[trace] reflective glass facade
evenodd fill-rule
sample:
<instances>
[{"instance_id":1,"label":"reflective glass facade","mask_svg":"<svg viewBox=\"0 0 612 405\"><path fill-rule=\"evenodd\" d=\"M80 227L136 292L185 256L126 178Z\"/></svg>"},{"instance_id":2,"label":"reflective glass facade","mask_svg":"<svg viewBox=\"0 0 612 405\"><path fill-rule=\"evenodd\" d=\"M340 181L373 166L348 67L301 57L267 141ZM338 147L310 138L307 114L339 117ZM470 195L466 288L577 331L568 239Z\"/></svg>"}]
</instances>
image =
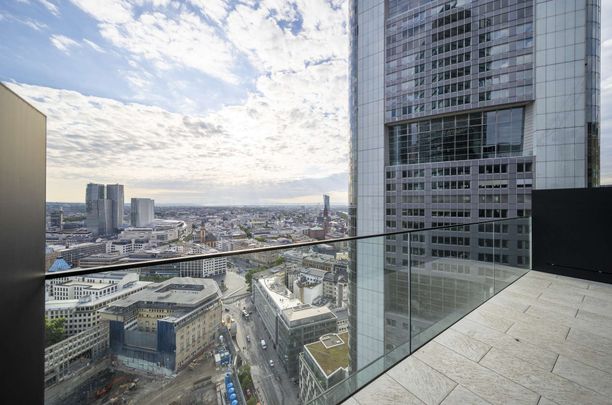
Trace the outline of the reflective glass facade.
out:
<instances>
[{"instance_id":1,"label":"reflective glass facade","mask_svg":"<svg viewBox=\"0 0 612 405\"><path fill-rule=\"evenodd\" d=\"M523 108L507 109L448 116L442 118L426 119L406 124L395 125L389 128L389 165L394 166L400 164L415 164L448 161L513 156L520 156L522 152L524 116Z\"/></svg>"},{"instance_id":2,"label":"reflective glass facade","mask_svg":"<svg viewBox=\"0 0 612 405\"><path fill-rule=\"evenodd\" d=\"M502 104L527 102L533 100L533 2L525 0L467 1L390 1L385 32L386 45L385 66L385 117L388 122Z\"/></svg>"},{"instance_id":3,"label":"reflective glass facade","mask_svg":"<svg viewBox=\"0 0 612 405\"><path fill-rule=\"evenodd\" d=\"M352 221L356 234L372 233L381 229L386 232L456 225L488 220L531 216L531 189L590 187L599 183L599 138L600 0L352 0L351 31L351 79L351 138L352 144L351 197ZM470 274L466 268L443 264L445 258L479 261L522 267L529 266L527 225L464 232L460 229L432 231L428 237L389 239L382 245L355 246L350 273L362 285L350 299L351 358L369 360L360 353L375 353L394 349L411 327L406 318L421 287L444 294L446 285L435 285L434 272L442 272L459 283ZM438 295L431 295L431 311L436 312ZM406 269L424 272L411 280ZM384 304L376 293L384 287Z\"/></svg>"}]
</instances>

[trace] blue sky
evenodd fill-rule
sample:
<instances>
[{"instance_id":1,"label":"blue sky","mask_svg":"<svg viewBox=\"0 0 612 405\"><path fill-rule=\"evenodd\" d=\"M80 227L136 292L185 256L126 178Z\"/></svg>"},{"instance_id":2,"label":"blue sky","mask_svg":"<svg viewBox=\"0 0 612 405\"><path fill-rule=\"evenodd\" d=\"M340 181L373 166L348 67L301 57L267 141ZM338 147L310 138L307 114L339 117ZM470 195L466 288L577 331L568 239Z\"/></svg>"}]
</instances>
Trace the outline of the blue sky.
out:
<instances>
[{"instance_id":1,"label":"blue sky","mask_svg":"<svg viewBox=\"0 0 612 405\"><path fill-rule=\"evenodd\" d=\"M127 197L151 197L163 203L223 204L319 202L324 192L340 203L346 203L348 179L347 66L347 0L77 0L7 0L0 2L0 80L31 101L48 116L48 157L47 200L52 201L83 201L86 182L125 183ZM602 180L612 184L612 107L612 73L606 67L612 63L612 28L602 25ZM603 3L603 22L612 20L612 3Z\"/></svg>"}]
</instances>

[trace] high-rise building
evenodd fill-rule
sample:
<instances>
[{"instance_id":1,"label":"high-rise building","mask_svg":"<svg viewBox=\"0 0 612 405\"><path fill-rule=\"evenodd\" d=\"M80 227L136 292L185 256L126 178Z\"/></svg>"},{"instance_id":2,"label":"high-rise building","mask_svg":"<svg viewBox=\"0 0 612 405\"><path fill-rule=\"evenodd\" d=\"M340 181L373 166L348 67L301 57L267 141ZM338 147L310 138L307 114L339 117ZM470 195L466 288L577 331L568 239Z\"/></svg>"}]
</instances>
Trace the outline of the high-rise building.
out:
<instances>
[{"instance_id":1,"label":"high-rise building","mask_svg":"<svg viewBox=\"0 0 612 405\"><path fill-rule=\"evenodd\" d=\"M99 201L105 201L105 186L102 184L88 183L86 189L86 228L95 235L103 235L107 233L107 225L105 222L101 228L100 224L101 218L106 218L106 206L104 202L100 203ZM102 212L100 212L100 207L102 208Z\"/></svg>"},{"instance_id":2,"label":"high-rise building","mask_svg":"<svg viewBox=\"0 0 612 405\"><path fill-rule=\"evenodd\" d=\"M103 236L112 234L113 230L111 226L112 222L112 201L107 199L102 199L98 200L91 201L92 210L87 217L87 229L93 233L91 234Z\"/></svg>"},{"instance_id":3,"label":"high-rise building","mask_svg":"<svg viewBox=\"0 0 612 405\"><path fill-rule=\"evenodd\" d=\"M60 209L55 211L51 212L50 217L50 226L57 229L62 230L63 228L64 217L63 212L63 208L60 207Z\"/></svg>"},{"instance_id":4,"label":"high-rise building","mask_svg":"<svg viewBox=\"0 0 612 405\"><path fill-rule=\"evenodd\" d=\"M323 211L324 232L325 236L329 231L330 213L330 196L328 195L323 195L324 208Z\"/></svg>"},{"instance_id":5,"label":"high-rise building","mask_svg":"<svg viewBox=\"0 0 612 405\"><path fill-rule=\"evenodd\" d=\"M131 225L134 227L143 227L153 222L154 218L154 200L147 198L131 198Z\"/></svg>"},{"instance_id":6,"label":"high-rise building","mask_svg":"<svg viewBox=\"0 0 612 405\"><path fill-rule=\"evenodd\" d=\"M330 211L330 196L328 195L323 195L324 208L323 213L324 217L329 217Z\"/></svg>"},{"instance_id":7,"label":"high-rise building","mask_svg":"<svg viewBox=\"0 0 612 405\"><path fill-rule=\"evenodd\" d=\"M90 212L91 202L97 200L101 199L105 199L105 186L102 184L88 183L86 189L86 209L88 214Z\"/></svg>"},{"instance_id":8,"label":"high-rise building","mask_svg":"<svg viewBox=\"0 0 612 405\"><path fill-rule=\"evenodd\" d=\"M431 0L350 1L350 94L349 107L351 136L350 235L364 235L531 215L531 189L581 188L599 185L600 1L505 0ZM432 257L449 256L520 265L526 264L522 255L480 255L479 240L465 247L465 239L442 232L432 240L360 240L351 246L349 313L351 368L358 369L397 345L387 325L403 324L400 314L409 313L408 273L397 269L420 266ZM391 242L399 247L385 250ZM523 242L519 239L510 241L520 246Z\"/></svg>"},{"instance_id":9,"label":"high-rise building","mask_svg":"<svg viewBox=\"0 0 612 405\"><path fill-rule=\"evenodd\" d=\"M110 184L106 186L106 198L111 200L112 204L111 213L111 229L116 232L123 224L124 208L124 186L119 184Z\"/></svg>"}]
</instances>

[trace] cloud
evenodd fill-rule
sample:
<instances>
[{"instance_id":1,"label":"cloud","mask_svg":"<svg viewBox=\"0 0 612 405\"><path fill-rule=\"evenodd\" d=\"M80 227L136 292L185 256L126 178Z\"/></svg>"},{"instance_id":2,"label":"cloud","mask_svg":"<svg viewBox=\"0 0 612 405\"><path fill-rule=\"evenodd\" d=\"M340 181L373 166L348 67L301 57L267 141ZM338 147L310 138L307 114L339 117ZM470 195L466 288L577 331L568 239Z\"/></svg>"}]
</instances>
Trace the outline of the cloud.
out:
<instances>
[{"instance_id":1,"label":"cloud","mask_svg":"<svg viewBox=\"0 0 612 405\"><path fill-rule=\"evenodd\" d=\"M93 42L87 39L83 39L83 42L89 46L96 51L101 53L105 53L105 52L100 46Z\"/></svg>"},{"instance_id":2,"label":"cloud","mask_svg":"<svg viewBox=\"0 0 612 405\"><path fill-rule=\"evenodd\" d=\"M132 18L132 5L126 1L116 0L106 0L102 1L98 0L71 0L73 4L97 20L103 22L117 24L129 22Z\"/></svg>"},{"instance_id":3,"label":"cloud","mask_svg":"<svg viewBox=\"0 0 612 405\"><path fill-rule=\"evenodd\" d=\"M50 38L51 43L58 49L64 53L69 54L71 48L79 47L81 46L79 43L72 39L63 35L52 35Z\"/></svg>"},{"instance_id":4,"label":"cloud","mask_svg":"<svg viewBox=\"0 0 612 405\"><path fill-rule=\"evenodd\" d=\"M291 120L284 118L285 109L269 104L270 113L258 110L260 122L249 119L240 123L233 117L234 113L246 114L236 106L202 116L192 116L169 112L160 108L133 103L129 104L109 99L83 95L77 92L22 84L10 84L11 88L42 110L48 117L47 173L49 200L81 200L82 189L88 181L121 182L128 188L144 192L143 184L151 184L149 192L167 202L200 202L231 201L242 204L252 202L250 195L262 202L327 192L337 191L337 182L325 179L346 176L346 137L336 124L328 122L315 114ZM257 109L261 101L254 97L247 106ZM183 185L172 190L169 184ZM273 135L279 135L275 142L270 140Z\"/></svg>"},{"instance_id":5,"label":"cloud","mask_svg":"<svg viewBox=\"0 0 612 405\"><path fill-rule=\"evenodd\" d=\"M222 23L222 20L226 17L228 13L229 5L226 0L189 0L189 3L199 8L202 13L206 15L210 19L218 24Z\"/></svg>"},{"instance_id":6,"label":"cloud","mask_svg":"<svg viewBox=\"0 0 612 405\"><path fill-rule=\"evenodd\" d=\"M41 4L51 13L56 16L59 16L60 14L58 7L55 4L48 0L38 0L40 4Z\"/></svg>"},{"instance_id":7,"label":"cloud","mask_svg":"<svg viewBox=\"0 0 612 405\"><path fill-rule=\"evenodd\" d=\"M48 187L50 200L82 200L82 187L89 181L122 182L140 192L148 191L166 202L194 201L248 203L308 200L323 193L346 194L348 163L347 75L348 39L346 27L346 2L332 3L323 0L242 2L230 6L224 1L190 1L191 7L163 1L135 0L131 3L109 2L107 9L93 1L71 0L98 21L98 28L110 54L121 49L130 65L118 72L137 95L132 99L139 102L130 104L71 91L17 84L12 87L48 115ZM155 81L177 76L169 70L191 69L223 82L235 84L242 82L237 72L246 62L257 68L256 77L239 104L220 105L210 112L185 115L148 105L157 100L151 92ZM52 36L53 45L66 53L79 44L71 38ZM169 81L172 92L178 95L195 83L189 78ZM195 100L183 95L175 111L198 111ZM100 46L84 38L82 44L97 50ZM203 81L202 94L210 91Z\"/></svg>"},{"instance_id":8,"label":"cloud","mask_svg":"<svg viewBox=\"0 0 612 405\"><path fill-rule=\"evenodd\" d=\"M26 19L28 20L20 21L24 24L33 29L37 31L40 31L48 27L47 25L38 21L31 19Z\"/></svg>"},{"instance_id":9,"label":"cloud","mask_svg":"<svg viewBox=\"0 0 612 405\"><path fill-rule=\"evenodd\" d=\"M133 12L131 4L117 0L101 2L94 0L71 0L74 4L98 21L101 35L115 46L133 55L150 61L161 71L176 68L190 68L232 84L239 84L239 78L233 71L235 60L232 46L222 39L214 28L196 14L180 6L178 12L170 12L167 7L172 4L166 1L148 1L152 7L136 16ZM199 6L206 15L215 20L222 19L224 7L219 1L206 1Z\"/></svg>"}]
</instances>

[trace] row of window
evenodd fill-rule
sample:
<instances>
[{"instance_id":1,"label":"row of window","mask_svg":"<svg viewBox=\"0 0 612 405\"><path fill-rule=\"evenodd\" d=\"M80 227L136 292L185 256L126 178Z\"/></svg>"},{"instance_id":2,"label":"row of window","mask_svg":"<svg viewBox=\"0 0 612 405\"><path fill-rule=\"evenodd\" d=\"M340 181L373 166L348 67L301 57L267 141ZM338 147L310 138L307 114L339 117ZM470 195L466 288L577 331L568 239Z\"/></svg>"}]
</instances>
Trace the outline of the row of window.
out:
<instances>
[{"instance_id":1,"label":"row of window","mask_svg":"<svg viewBox=\"0 0 612 405\"><path fill-rule=\"evenodd\" d=\"M457 96L435 101L432 102L432 110L451 107L454 106L458 106L471 103L471 95L464 95L462 96Z\"/></svg>"},{"instance_id":2,"label":"row of window","mask_svg":"<svg viewBox=\"0 0 612 405\"><path fill-rule=\"evenodd\" d=\"M470 252L464 251L449 250L439 249L432 249L430 254L434 257L447 257L463 259L470 259Z\"/></svg>"},{"instance_id":3,"label":"row of window","mask_svg":"<svg viewBox=\"0 0 612 405\"><path fill-rule=\"evenodd\" d=\"M432 61L432 69L442 68L443 67L449 66L454 64L466 62L471 60L471 53L469 52L456 55L452 55L447 57Z\"/></svg>"},{"instance_id":4,"label":"row of window","mask_svg":"<svg viewBox=\"0 0 612 405\"><path fill-rule=\"evenodd\" d=\"M463 77L471 74L471 66L467 66L463 67L449 70L432 75L432 83Z\"/></svg>"},{"instance_id":5,"label":"row of window","mask_svg":"<svg viewBox=\"0 0 612 405\"><path fill-rule=\"evenodd\" d=\"M432 182L431 185L432 190L437 190L458 189L470 189L470 181L465 180L461 180L457 181L453 180L454 181L440 181Z\"/></svg>"},{"instance_id":6,"label":"row of window","mask_svg":"<svg viewBox=\"0 0 612 405\"><path fill-rule=\"evenodd\" d=\"M435 217L448 217L469 218L470 216L470 210L433 210L432 212L432 216Z\"/></svg>"},{"instance_id":7,"label":"row of window","mask_svg":"<svg viewBox=\"0 0 612 405\"><path fill-rule=\"evenodd\" d=\"M401 108L399 108L393 109L388 112L388 116L391 118L399 117L401 115L406 115L425 111L425 105L423 104L416 104L418 105L405 106Z\"/></svg>"},{"instance_id":8,"label":"row of window","mask_svg":"<svg viewBox=\"0 0 612 405\"><path fill-rule=\"evenodd\" d=\"M432 90L432 96L441 95L448 93L462 91L470 89L471 82L469 81L463 81L456 83L449 84L442 86L434 87Z\"/></svg>"},{"instance_id":9,"label":"row of window","mask_svg":"<svg viewBox=\"0 0 612 405\"><path fill-rule=\"evenodd\" d=\"M470 246L470 238L468 237L445 236L432 235L431 242L435 244L455 245L462 246Z\"/></svg>"},{"instance_id":10,"label":"row of window","mask_svg":"<svg viewBox=\"0 0 612 405\"><path fill-rule=\"evenodd\" d=\"M466 175L470 174L470 166L459 166L457 167L433 168L432 167L431 172L432 177L447 176ZM497 164L479 165L479 174L502 174L508 172L508 164L503 164L499 163ZM402 170L402 178L419 178L424 177L424 169L415 169L411 170ZM519 173L532 172L532 162L519 162L517 165L517 172ZM396 176L396 172L390 171L386 173L386 179L394 179Z\"/></svg>"},{"instance_id":11,"label":"row of window","mask_svg":"<svg viewBox=\"0 0 612 405\"><path fill-rule=\"evenodd\" d=\"M479 209L479 218L507 218L507 214L508 210L506 209Z\"/></svg>"},{"instance_id":12,"label":"row of window","mask_svg":"<svg viewBox=\"0 0 612 405\"><path fill-rule=\"evenodd\" d=\"M437 28L457 22L471 17L471 9L465 9L434 20L432 23L432 28Z\"/></svg>"},{"instance_id":13,"label":"row of window","mask_svg":"<svg viewBox=\"0 0 612 405\"><path fill-rule=\"evenodd\" d=\"M470 166L458 166L460 167L434 168L432 170L432 176L445 176L466 175L470 174Z\"/></svg>"},{"instance_id":14,"label":"row of window","mask_svg":"<svg viewBox=\"0 0 612 405\"><path fill-rule=\"evenodd\" d=\"M441 45L434 47L431 50L432 56L442 54L448 52L465 48L471 46L471 38L468 37L454 41Z\"/></svg>"},{"instance_id":15,"label":"row of window","mask_svg":"<svg viewBox=\"0 0 612 405\"><path fill-rule=\"evenodd\" d=\"M432 42L435 42L465 34L471 32L471 22L466 24L460 25L455 27L444 30L437 33L432 34Z\"/></svg>"},{"instance_id":16,"label":"row of window","mask_svg":"<svg viewBox=\"0 0 612 405\"><path fill-rule=\"evenodd\" d=\"M490 174L507 173L508 168L508 164L493 164L489 165L480 165L479 168L479 174Z\"/></svg>"},{"instance_id":17,"label":"row of window","mask_svg":"<svg viewBox=\"0 0 612 405\"><path fill-rule=\"evenodd\" d=\"M400 78L405 79L413 79L412 75L413 76L420 73L425 72L425 64L418 65L403 69L403 70L390 73L386 75L387 82L391 82L400 79Z\"/></svg>"},{"instance_id":18,"label":"row of window","mask_svg":"<svg viewBox=\"0 0 612 405\"><path fill-rule=\"evenodd\" d=\"M491 41L495 41L501 39L510 37L510 30L511 29L507 28L502 29L485 33L479 35L479 43L483 43ZM531 32L533 28L532 23L527 23L515 27L515 32L517 36L524 33Z\"/></svg>"},{"instance_id":19,"label":"row of window","mask_svg":"<svg viewBox=\"0 0 612 405\"><path fill-rule=\"evenodd\" d=\"M402 216L424 216L425 214L425 210L422 208L409 208L407 209L402 209Z\"/></svg>"}]
</instances>

